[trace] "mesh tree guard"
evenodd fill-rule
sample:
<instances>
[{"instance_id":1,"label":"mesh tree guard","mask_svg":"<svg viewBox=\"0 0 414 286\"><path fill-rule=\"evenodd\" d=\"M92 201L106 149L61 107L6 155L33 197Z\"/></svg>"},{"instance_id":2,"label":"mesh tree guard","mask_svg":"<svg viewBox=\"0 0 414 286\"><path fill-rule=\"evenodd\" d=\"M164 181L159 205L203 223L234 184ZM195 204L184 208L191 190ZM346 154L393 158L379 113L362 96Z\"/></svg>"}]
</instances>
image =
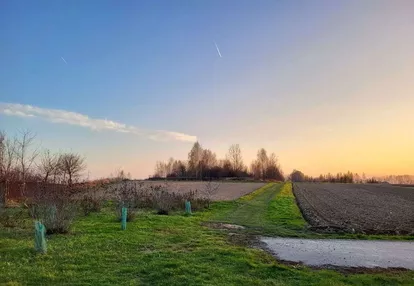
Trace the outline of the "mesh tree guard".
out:
<instances>
[{"instance_id":1,"label":"mesh tree guard","mask_svg":"<svg viewBox=\"0 0 414 286\"><path fill-rule=\"evenodd\" d=\"M185 212L187 215L191 215L192 214L191 207L191 203L190 201L186 201L185 204Z\"/></svg>"},{"instance_id":2,"label":"mesh tree guard","mask_svg":"<svg viewBox=\"0 0 414 286\"><path fill-rule=\"evenodd\" d=\"M47 252L47 248L45 236L46 230L44 226L41 222L37 221L35 221L35 250L40 253L45 253Z\"/></svg>"},{"instance_id":3,"label":"mesh tree guard","mask_svg":"<svg viewBox=\"0 0 414 286\"><path fill-rule=\"evenodd\" d=\"M122 230L126 230L127 220L127 209L128 208L124 207L123 206L122 211L121 224L121 228Z\"/></svg>"}]
</instances>

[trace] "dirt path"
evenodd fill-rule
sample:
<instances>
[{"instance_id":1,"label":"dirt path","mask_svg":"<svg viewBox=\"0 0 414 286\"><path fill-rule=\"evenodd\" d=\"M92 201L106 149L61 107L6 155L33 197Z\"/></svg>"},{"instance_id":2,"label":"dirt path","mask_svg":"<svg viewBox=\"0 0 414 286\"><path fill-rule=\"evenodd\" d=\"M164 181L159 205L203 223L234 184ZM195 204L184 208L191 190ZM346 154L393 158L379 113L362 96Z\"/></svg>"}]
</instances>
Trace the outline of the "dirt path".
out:
<instances>
[{"instance_id":1,"label":"dirt path","mask_svg":"<svg viewBox=\"0 0 414 286\"><path fill-rule=\"evenodd\" d=\"M341 267L385 268L402 268L414 270L414 242L358 240L340 240L326 239L322 240L306 239L282 238L276 238L262 237L261 241L265 243L268 249L277 256L281 260L302 263L309 266L322 266L331 265Z\"/></svg>"}]
</instances>

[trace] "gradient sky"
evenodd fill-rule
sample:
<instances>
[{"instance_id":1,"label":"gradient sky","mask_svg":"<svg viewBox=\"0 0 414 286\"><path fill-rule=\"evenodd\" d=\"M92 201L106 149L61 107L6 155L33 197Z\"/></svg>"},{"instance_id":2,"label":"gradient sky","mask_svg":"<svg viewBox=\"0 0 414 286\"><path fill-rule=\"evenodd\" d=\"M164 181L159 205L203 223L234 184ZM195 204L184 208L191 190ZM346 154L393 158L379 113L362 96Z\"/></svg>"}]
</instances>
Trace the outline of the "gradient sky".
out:
<instances>
[{"instance_id":1,"label":"gradient sky","mask_svg":"<svg viewBox=\"0 0 414 286\"><path fill-rule=\"evenodd\" d=\"M288 173L297 168L310 175L350 170L371 175L400 174L414 174L414 0L316 1L120 1L0 1L0 128L13 135L17 129L31 129L37 133L38 143L53 150L69 150L86 155L91 177L107 176L120 166L139 179L152 173L156 161L170 158L186 159L194 137L222 158L231 144L240 143L246 164L251 162L260 147L276 153L284 171ZM216 52L215 41L219 47L222 57Z\"/></svg>"}]
</instances>

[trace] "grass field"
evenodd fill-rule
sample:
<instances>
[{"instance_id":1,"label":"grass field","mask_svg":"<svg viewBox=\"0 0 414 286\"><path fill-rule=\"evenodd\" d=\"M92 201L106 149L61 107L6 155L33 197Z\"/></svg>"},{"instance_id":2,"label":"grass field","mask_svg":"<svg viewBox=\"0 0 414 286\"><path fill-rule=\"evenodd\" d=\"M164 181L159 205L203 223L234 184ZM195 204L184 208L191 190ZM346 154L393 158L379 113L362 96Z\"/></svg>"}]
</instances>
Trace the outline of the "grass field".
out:
<instances>
[{"instance_id":1,"label":"grass field","mask_svg":"<svg viewBox=\"0 0 414 286\"><path fill-rule=\"evenodd\" d=\"M414 281L414 272L400 272L369 274L356 274L344 275L332 270L316 270L301 266L289 266L279 263L270 255L263 250L233 243L229 238L228 232L209 228L204 223L211 221L226 221L248 226L247 230L256 233L267 233L302 236L315 235L306 231L306 225L295 203L290 184L270 184L234 202L220 202L214 203L211 210L197 213L189 217L179 213L167 216L162 216L147 212L140 213L135 221L128 224L126 231L121 231L120 225L112 211L108 208L87 217L79 217L75 222L70 234L62 235L53 235L48 237L48 252L45 256L36 254L33 249L33 229L30 222L13 229L0 227L0 284L9 285L62 285L66 284L87 285L289 285L412 285Z\"/></svg>"}]
</instances>

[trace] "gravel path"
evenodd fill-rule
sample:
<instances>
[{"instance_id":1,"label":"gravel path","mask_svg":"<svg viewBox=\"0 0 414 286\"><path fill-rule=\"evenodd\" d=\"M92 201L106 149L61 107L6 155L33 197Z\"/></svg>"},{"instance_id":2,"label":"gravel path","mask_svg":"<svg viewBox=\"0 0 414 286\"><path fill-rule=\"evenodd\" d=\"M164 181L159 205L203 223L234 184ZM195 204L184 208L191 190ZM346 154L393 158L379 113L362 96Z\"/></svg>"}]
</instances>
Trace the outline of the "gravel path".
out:
<instances>
[{"instance_id":1,"label":"gravel path","mask_svg":"<svg viewBox=\"0 0 414 286\"><path fill-rule=\"evenodd\" d=\"M352 240L335 240L327 239L321 240L305 239L283 238L274 238L262 237L261 241L265 243L270 250L281 260L295 262L300 262L310 266L319 266L330 265L342 267L387 268L402 268L414 270L414 242L388 241Z\"/></svg>"}]
</instances>

